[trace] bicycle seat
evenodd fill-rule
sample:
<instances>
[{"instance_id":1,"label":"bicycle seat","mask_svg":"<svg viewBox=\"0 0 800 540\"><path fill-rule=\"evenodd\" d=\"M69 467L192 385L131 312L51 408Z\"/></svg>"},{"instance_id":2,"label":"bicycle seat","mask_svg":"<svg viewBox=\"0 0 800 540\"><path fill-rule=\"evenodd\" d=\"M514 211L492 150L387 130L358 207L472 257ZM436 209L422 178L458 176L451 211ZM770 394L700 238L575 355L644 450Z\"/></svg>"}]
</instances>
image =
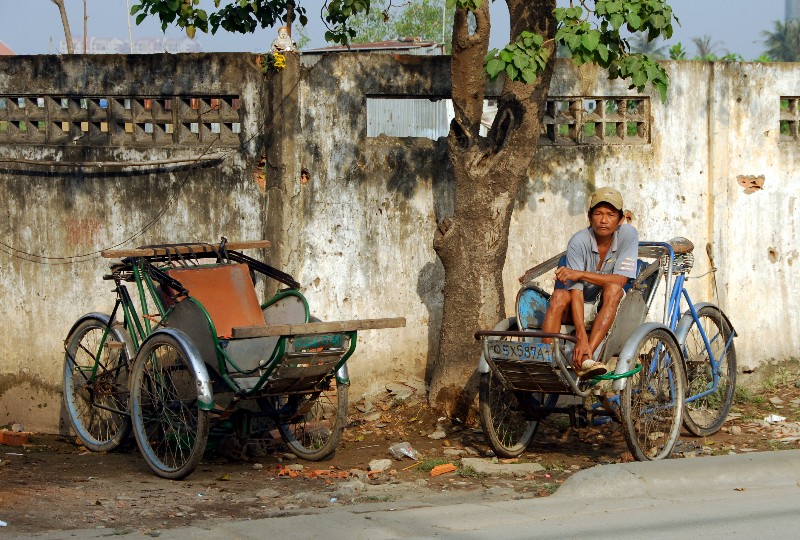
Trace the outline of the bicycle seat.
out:
<instances>
[{"instance_id":1,"label":"bicycle seat","mask_svg":"<svg viewBox=\"0 0 800 540\"><path fill-rule=\"evenodd\" d=\"M693 243L689 240L683 237L676 237L669 240L668 242L671 246L676 256L677 255L686 253L690 253L693 251L694 247Z\"/></svg>"}]
</instances>

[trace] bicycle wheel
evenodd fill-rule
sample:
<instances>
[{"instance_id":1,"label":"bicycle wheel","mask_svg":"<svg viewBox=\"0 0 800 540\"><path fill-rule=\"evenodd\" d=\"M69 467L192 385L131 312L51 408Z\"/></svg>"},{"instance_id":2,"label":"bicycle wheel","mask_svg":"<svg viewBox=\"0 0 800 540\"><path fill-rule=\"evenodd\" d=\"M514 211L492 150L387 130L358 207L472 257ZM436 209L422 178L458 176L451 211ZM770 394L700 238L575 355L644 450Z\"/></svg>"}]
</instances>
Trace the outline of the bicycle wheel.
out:
<instances>
[{"instance_id":1,"label":"bicycle wheel","mask_svg":"<svg viewBox=\"0 0 800 540\"><path fill-rule=\"evenodd\" d=\"M680 349L671 334L662 328L656 328L647 333L638 343L635 361L642 366L641 370L629 378L621 394L621 411L626 442L634 458L639 461L663 459L671 455L680 430L684 401L684 383L685 379Z\"/></svg>"},{"instance_id":2,"label":"bicycle wheel","mask_svg":"<svg viewBox=\"0 0 800 540\"><path fill-rule=\"evenodd\" d=\"M118 324L107 325L107 319L100 316L92 316L87 318L72 331L65 341L64 381L63 400L71 424L78 438L84 446L93 451L109 451L117 448L130 433L131 421L128 412L128 401L129 361L126 346L128 340L126 331Z\"/></svg>"},{"instance_id":3,"label":"bicycle wheel","mask_svg":"<svg viewBox=\"0 0 800 540\"><path fill-rule=\"evenodd\" d=\"M170 334L156 333L144 342L136 357L131 376L131 408L135 438L138 446L150 469L161 477L169 479L182 479L193 471L203 456L209 432L209 412L199 408L196 383L197 378L184 346Z\"/></svg>"},{"instance_id":4,"label":"bicycle wheel","mask_svg":"<svg viewBox=\"0 0 800 540\"><path fill-rule=\"evenodd\" d=\"M684 417L684 425L689 432L696 436L709 436L717 432L723 424L733 402L736 382L736 356L734 344L731 340L726 354L725 350L733 330L717 306L704 306L698 312L698 317L691 326L683 346L686 363L687 385L687 399L707 392L704 396L685 402ZM706 344L700 331L701 327L707 338L710 348ZM711 362L712 356L717 365L714 369Z\"/></svg>"},{"instance_id":5,"label":"bicycle wheel","mask_svg":"<svg viewBox=\"0 0 800 540\"><path fill-rule=\"evenodd\" d=\"M500 457L511 458L521 455L530 443L539 425L539 420L532 420L524 413L519 399L523 397L503 386L498 377L491 372L481 374L479 386L479 416L482 429L492 450ZM531 395L541 404L545 404L545 399L550 405L552 396L540 393L536 393Z\"/></svg>"},{"instance_id":6,"label":"bicycle wheel","mask_svg":"<svg viewBox=\"0 0 800 540\"><path fill-rule=\"evenodd\" d=\"M335 378L332 378L324 390L307 395L295 395L279 399L287 405L279 408L292 411L289 418L278 423L278 429L282 439L296 456L311 461L319 461L329 456L336 450L347 422L348 392L348 385L338 385Z\"/></svg>"}]
</instances>

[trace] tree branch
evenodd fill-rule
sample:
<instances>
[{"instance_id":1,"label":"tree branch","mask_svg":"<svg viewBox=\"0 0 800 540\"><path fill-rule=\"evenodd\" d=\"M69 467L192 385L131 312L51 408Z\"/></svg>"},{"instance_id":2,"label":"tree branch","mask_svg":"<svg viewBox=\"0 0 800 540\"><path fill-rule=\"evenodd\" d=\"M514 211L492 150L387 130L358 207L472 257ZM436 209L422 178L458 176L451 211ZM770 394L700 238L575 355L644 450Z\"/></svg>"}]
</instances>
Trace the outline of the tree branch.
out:
<instances>
[{"instance_id":1,"label":"tree branch","mask_svg":"<svg viewBox=\"0 0 800 540\"><path fill-rule=\"evenodd\" d=\"M67 50L69 54L74 54L73 42L68 19L67 14L65 9L64 0L51 0L59 9L61 17L65 35L65 39L67 44Z\"/></svg>"}]
</instances>

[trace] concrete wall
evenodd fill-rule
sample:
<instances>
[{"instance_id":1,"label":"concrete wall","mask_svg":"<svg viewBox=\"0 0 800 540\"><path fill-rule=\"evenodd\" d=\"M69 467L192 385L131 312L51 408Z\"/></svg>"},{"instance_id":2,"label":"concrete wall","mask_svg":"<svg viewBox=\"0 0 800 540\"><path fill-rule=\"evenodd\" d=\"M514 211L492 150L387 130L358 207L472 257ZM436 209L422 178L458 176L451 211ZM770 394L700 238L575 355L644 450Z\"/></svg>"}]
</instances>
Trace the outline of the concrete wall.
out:
<instances>
[{"instance_id":1,"label":"concrete wall","mask_svg":"<svg viewBox=\"0 0 800 540\"><path fill-rule=\"evenodd\" d=\"M15 105L16 96L23 96L30 118L48 112L43 121L52 132L34 134L33 120L24 133L13 133L10 123L0 135L0 160L0 198L3 207L0 216L0 322L0 426L17 420L30 429L54 431L60 424L63 340L77 317L89 311L109 312L113 306L112 286L101 278L108 270L108 261L98 256L101 248L196 240L217 241L223 234L232 239L256 239L264 237L268 198L253 180L252 172L266 143L260 124L267 120L269 93L262 88L263 77L249 55L143 55L139 56L39 57L14 57L0 61L0 95L7 96L0 113L1 121ZM144 98L181 97L201 100L196 105L208 109L210 96L238 96L241 100L241 134L224 141L205 132L203 140L181 142L169 137L157 141L143 133L144 119L159 128L155 101L151 111L144 110ZM103 132L91 125L85 133L80 123L105 119L108 111L92 111L91 99L134 100L128 113L140 132L133 134ZM224 154L220 161L158 165L152 162L194 158L218 152ZM64 131L53 119L67 118L69 141L60 141ZM119 163L117 167L96 168L85 165L94 161ZM149 162L153 165L125 167L128 162ZM70 166L47 166L48 161L74 164ZM196 110L211 119L217 111ZM67 100L65 109L60 108L62 96Z\"/></svg>"},{"instance_id":2,"label":"concrete wall","mask_svg":"<svg viewBox=\"0 0 800 540\"><path fill-rule=\"evenodd\" d=\"M240 96L241 134L215 147L226 155L221 163L108 169L42 167L23 163L0 163L0 190L5 210L0 216L0 281L2 333L0 337L0 425L19 420L32 429L57 429L63 340L74 319L88 310L110 311L113 299L101 278L107 263L91 253L124 242L126 246L191 239L271 239L276 247L263 255L299 280L315 315L328 320L405 315L407 329L362 332L350 367L354 394L378 392L383 381L424 377L435 349L441 314L443 270L432 249L434 224L452 209L452 182L444 139L366 137L366 97L448 97L449 59L350 54L325 57L310 67L300 68L294 60L285 74L266 78L254 67L252 55L166 55L118 57L17 57L0 63L0 96ZM611 144L556 144L540 146L517 198L505 275L508 312L512 312L519 274L562 249L572 232L586 225L586 198L595 187L611 185L621 189L643 239L689 238L697 245L694 276L710 269L704 246L710 242L716 260L718 301L737 327L739 363L749 371L767 359L798 356L800 291L791 285L800 236L797 208L797 139L780 140L780 97L800 95L800 68L792 64L722 64L665 62L672 81L666 103L647 93L647 132L643 141L605 141ZM178 136L158 144L91 144L80 139L53 144L3 143L0 131L0 158L64 161L138 161L197 156L206 149L197 142L184 144ZM579 69L560 61L550 92L556 100L641 98L590 65ZM689 287L697 300L715 299L711 279L693 280ZM266 157L267 173L254 181L253 172L262 155ZM750 183L763 184L762 189L744 193ZM308 171L310 180L302 184L301 171Z\"/></svg>"}]
</instances>

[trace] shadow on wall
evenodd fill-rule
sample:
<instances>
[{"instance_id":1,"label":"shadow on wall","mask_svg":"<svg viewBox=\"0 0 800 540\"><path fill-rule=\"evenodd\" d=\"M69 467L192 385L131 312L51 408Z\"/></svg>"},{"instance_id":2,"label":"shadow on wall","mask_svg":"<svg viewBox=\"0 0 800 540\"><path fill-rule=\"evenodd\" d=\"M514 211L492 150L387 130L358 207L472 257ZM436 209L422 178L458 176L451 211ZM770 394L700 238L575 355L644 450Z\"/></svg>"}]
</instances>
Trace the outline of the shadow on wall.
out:
<instances>
[{"instance_id":1,"label":"shadow on wall","mask_svg":"<svg viewBox=\"0 0 800 540\"><path fill-rule=\"evenodd\" d=\"M427 263L421 270L418 277L417 293L428 311L428 344L427 359L425 369L425 382L429 384L434 361L438 352L438 340L441 327L443 310L443 297L444 269L438 258L433 262Z\"/></svg>"},{"instance_id":2,"label":"shadow on wall","mask_svg":"<svg viewBox=\"0 0 800 540\"><path fill-rule=\"evenodd\" d=\"M600 150L589 146L581 148L580 153L569 151L573 149L559 147L559 154L552 152L550 148L537 150L537 157L528 169L527 178L521 182L518 192L516 211L529 206L531 212L535 213L538 203L544 203L547 196L557 196L567 202L563 210L568 215L576 216L585 214L589 194L595 190L597 186L602 186L612 182L611 178L596 179L596 172L591 165L597 157L586 153L596 153Z\"/></svg>"}]
</instances>

